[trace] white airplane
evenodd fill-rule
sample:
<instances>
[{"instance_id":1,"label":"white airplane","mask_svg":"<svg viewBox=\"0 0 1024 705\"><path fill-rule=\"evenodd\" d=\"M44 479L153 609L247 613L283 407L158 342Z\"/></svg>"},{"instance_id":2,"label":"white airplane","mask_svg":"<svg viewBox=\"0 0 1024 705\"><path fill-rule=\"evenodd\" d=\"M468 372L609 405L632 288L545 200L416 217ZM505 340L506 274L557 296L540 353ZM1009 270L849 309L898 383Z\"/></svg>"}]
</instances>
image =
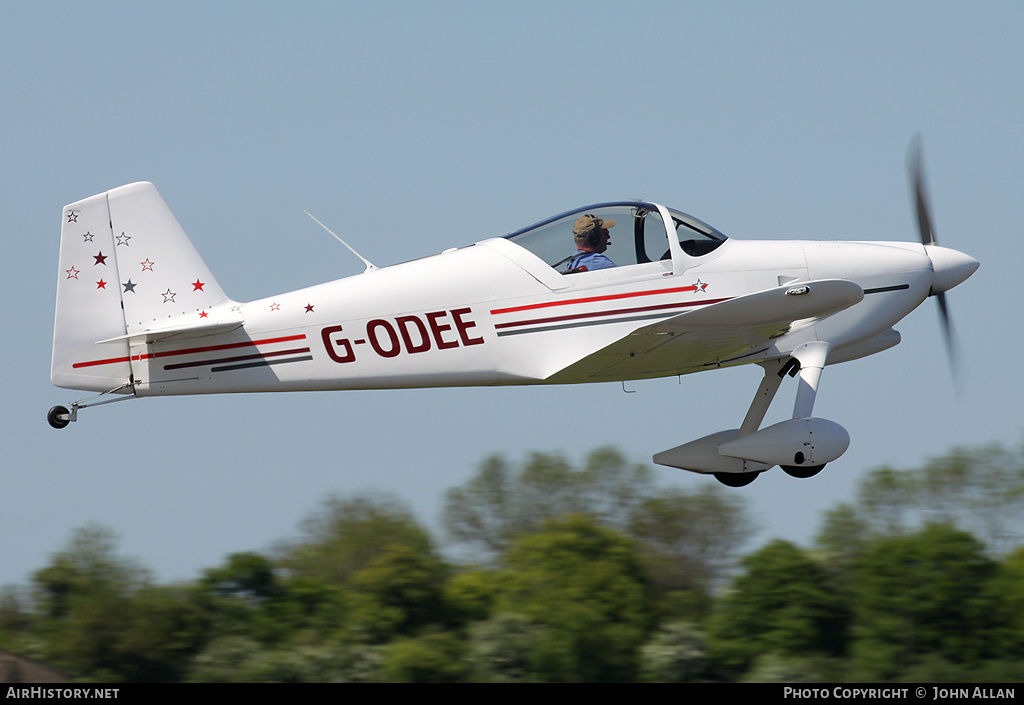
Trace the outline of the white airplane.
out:
<instances>
[{"instance_id":1,"label":"white airplane","mask_svg":"<svg viewBox=\"0 0 1024 705\"><path fill-rule=\"evenodd\" d=\"M508 235L379 269L368 262L363 274L246 303L235 302L225 294L152 184L135 182L68 205L63 210L51 377L58 387L98 392L103 401L52 407L47 419L54 428L66 427L83 407L140 397L216 393L608 382L672 376L754 362L765 371L742 424L654 455L656 463L714 476L728 486L744 486L776 464L795 477L811 477L846 451L850 437L840 425L811 415L823 367L884 351L901 341L893 326L930 296L937 296L948 337L950 325L943 294L969 277L980 264L969 255L935 245L918 159L913 178L922 243L875 242L737 241L691 216L654 203L634 201L604 203L563 213ZM761 429L761 423L785 376L799 377L792 419Z\"/></svg>"}]
</instances>

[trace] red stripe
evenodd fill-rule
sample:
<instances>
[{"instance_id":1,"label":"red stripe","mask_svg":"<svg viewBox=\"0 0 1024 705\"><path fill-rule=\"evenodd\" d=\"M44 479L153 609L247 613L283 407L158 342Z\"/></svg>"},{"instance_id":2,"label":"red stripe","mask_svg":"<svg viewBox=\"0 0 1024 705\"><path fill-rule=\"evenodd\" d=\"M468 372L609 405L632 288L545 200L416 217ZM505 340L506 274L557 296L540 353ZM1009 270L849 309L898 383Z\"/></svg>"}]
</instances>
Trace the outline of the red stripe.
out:
<instances>
[{"instance_id":1,"label":"red stripe","mask_svg":"<svg viewBox=\"0 0 1024 705\"><path fill-rule=\"evenodd\" d=\"M161 352L153 355L149 354L132 356L131 360L139 360L196 353L256 346L261 345L306 339L305 333L298 335L236 343L185 349L175 351ZM71 367L76 368L110 364L129 361L128 357L114 358L75 363Z\"/></svg>"},{"instance_id":2,"label":"red stripe","mask_svg":"<svg viewBox=\"0 0 1024 705\"><path fill-rule=\"evenodd\" d=\"M496 329L580 319L599 317L620 314L628 314L648 311L708 305L728 301L731 297L726 298L706 300L623 309L609 310L544 318L497 324L495 325Z\"/></svg>"},{"instance_id":3,"label":"red stripe","mask_svg":"<svg viewBox=\"0 0 1024 705\"><path fill-rule=\"evenodd\" d=\"M88 367L93 366L110 364L129 361L129 357L122 357L118 358L105 359L85 362L74 363L71 367L75 368Z\"/></svg>"},{"instance_id":4,"label":"red stripe","mask_svg":"<svg viewBox=\"0 0 1024 705\"><path fill-rule=\"evenodd\" d=\"M650 290L609 295L548 302L491 310L492 315L528 310L551 307L611 300L653 295L697 291L695 286Z\"/></svg>"}]
</instances>

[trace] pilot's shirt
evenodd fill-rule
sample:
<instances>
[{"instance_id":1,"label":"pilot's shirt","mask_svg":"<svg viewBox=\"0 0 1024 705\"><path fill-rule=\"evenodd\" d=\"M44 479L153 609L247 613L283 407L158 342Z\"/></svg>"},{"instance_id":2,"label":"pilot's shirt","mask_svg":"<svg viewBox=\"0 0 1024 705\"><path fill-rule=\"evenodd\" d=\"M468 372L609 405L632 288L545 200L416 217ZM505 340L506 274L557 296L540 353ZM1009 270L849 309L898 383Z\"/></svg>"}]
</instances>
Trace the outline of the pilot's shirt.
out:
<instances>
[{"instance_id":1,"label":"pilot's shirt","mask_svg":"<svg viewBox=\"0 0 1024 705\"><path fill-rule=\"evenodd\" d=\"M612 268L618 266L602 253L578 251L568 262L566 268L567 272L578 268L585 267L587 271L593 271L601 269Z\"/></svg>"}]
</instances>

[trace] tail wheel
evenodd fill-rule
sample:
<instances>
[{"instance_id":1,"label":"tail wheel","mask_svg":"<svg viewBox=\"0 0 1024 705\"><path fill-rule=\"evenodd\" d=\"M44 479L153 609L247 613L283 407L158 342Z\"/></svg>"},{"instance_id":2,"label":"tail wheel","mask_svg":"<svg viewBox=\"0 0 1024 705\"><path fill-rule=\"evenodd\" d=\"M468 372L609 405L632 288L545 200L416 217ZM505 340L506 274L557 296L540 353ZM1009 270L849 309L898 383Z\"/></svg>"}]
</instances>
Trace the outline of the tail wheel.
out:
<instances>
[{"instance_id":1,"label":"tail wheel","mask_svg":"<svg viewBox=\"0 0 1024 705\"><path fill-rule=\"evenodd\" d=\"M47 415L48 422L53 428L60 429L64 428L70 424L70 412L65 406L54 406L49 411Z\"/></svg>"},{"instance_id":2,"label":"tail wheel","mask_svg":"<svg viewBox=\"0 0 1024 705\"><path fill-rule=\"evenodd\" d=\"M761 472L750 472L748 473L714 473L714 477L723 484L730 487L741 487L751 484Z\"/></svg>"},{"instance_id":3,"label":"tail wheel","mask_svg":"<svg viewBox=\"0 0 1024 705\"><path fill-rule=\"evenodd\" d=\"M787 474L793 477L803 479L809 478L815 476L824 468L826 464L820 464L822 465L802 466L780 466Z\"/></svg>"}]
</instances>

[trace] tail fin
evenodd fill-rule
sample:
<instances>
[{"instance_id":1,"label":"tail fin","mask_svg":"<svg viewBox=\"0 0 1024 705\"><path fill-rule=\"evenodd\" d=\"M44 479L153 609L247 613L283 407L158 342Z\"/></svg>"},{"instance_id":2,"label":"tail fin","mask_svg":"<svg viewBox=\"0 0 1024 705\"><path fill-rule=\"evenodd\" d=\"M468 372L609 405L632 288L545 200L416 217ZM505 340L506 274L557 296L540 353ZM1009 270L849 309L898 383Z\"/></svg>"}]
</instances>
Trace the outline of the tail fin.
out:
<instances>
[{"instance_id":1,"label":"tail fin","mask_svg":"<svg viewBox=\"0 0 1024 705\"><path fill-rule=\"evenodd\" d=\"M233 302L224 293L153 185L143 182L123 186L66 206L63 211L51 375L51 380L56 386L95 391L107 391L133 382L133 367L146 355L137 345L158 331L204 328L228 318Z\"/></svg>"}]
</instances>

